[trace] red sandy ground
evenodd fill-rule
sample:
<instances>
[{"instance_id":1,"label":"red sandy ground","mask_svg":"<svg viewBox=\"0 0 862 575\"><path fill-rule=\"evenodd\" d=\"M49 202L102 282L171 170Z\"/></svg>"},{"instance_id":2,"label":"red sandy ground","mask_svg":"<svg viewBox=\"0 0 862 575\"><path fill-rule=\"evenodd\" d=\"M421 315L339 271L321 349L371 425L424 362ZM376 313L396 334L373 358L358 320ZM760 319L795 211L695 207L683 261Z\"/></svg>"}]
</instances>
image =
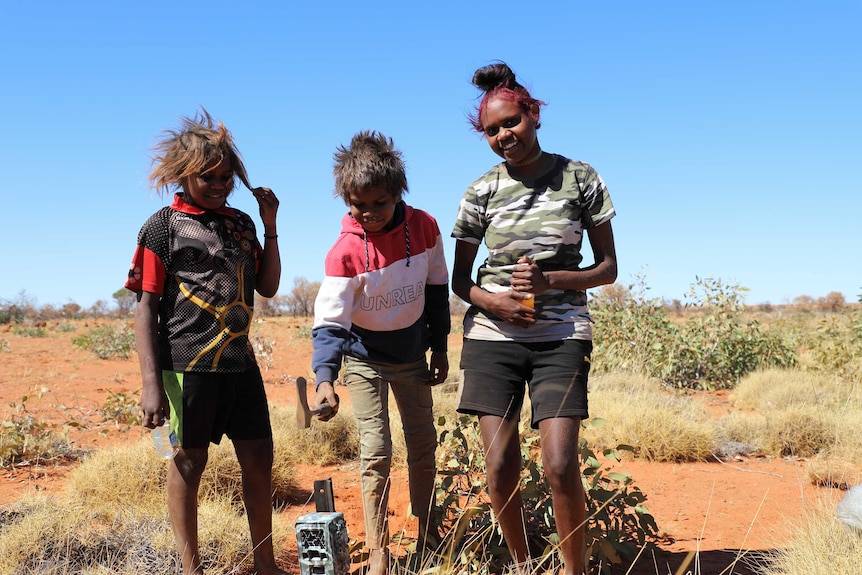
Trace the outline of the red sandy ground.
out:
<instances>
[{"instance_id":1,"label":"red sandy ground","mask_svg":"<svg viewBox=\"0 0 862 575\"><path fill-rule=\"evenodd\" d=\"M675 573L690 551L698 551L695 561L681 573L740 574L752 573L743 562L733 563L739 552L776 550L786 540L789 525L800 517L806 506L828 498L836 501L843 493L811 485L806 477L803 460L744 458L730 462L669 464L634 461L619 465L634 476L636 486L648 497L647 503L665 539L656 556L642 557L629 572L633 575ZM121 433L113 424L103 422L98 409L107 402L109 392L133 394L140 388L137 360L100 360L70 344L72 337L98 325L96 320L76 322L76 332L58 332L56 322L47 323L48 337L20 337L7 326L0 326L0 339L8 343L8 352L0 353L0 421L11 419L13 407L27 395L26 413L58 423L77 422L81 426L70 428L67 435L79 448L96 449L109 443L138 441L144 432L139 428ZM291 319L281 318L258 322L252 330L275 342L272 365L263 373L270 403L295 405L294 377L310 374L311 340L296 337L301 324ZM364 538L358 468L355 463L325 468L308 465L302 467L299 476L311 491L315 479L333 478L337 510L344 513L351 538ZM0 468L0 505L14 502L31 489L52 493L60 487L71 468L70 464ZM395 470L391 499L393 532L404 526L408 500L404 470ZM292 527L298 516L315 510L313 502L297 501L279 516ZM704 394L699 396L717 416L733 407L725 394ZM287 541L292 564L285 567L297 574L294 541ZM349 402L346 390L339 390L340 395Z\"/></svg>"}]
</instances>

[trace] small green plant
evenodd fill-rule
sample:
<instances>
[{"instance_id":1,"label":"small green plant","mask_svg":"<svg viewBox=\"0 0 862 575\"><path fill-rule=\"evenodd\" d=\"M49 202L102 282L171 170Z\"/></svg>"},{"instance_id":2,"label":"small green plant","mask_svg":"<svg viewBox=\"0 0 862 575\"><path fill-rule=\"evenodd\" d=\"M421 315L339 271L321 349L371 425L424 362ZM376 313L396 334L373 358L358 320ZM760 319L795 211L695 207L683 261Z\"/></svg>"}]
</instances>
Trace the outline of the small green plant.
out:
<instances>
[{"instance_id":1,"label":"small green plant","mask_svg":"<svg viewBox=\"0 0 862 575\"><path fill-rule=\"evenodd\" d=\"M27 403L35 396L25 395L19 402L11 405L13 413L10 419L0 421L0 468L23 463L37 463L60 457L69 460L77 460L79 453L71 448L69 442L58 437L55 433L58 425L46 422L28 412Z\"/></svg>"},{"instance_id":2,"label":"small green plant","mask_svg":"<svg viewBox=\"0 0 862 575\"><path fill-rule=\"evenodd\" d=\"M462 415L453 429L446 429L445 417L437 423L442 428L439 452L446 454L447 459L439 465L437 495L446 540L443 545L450 562L480 572L483 565L501 566L511 559L485 494L483 450L475 448L479 433L477 419ZM582 475L587 501L587 523L585 527L585 555L591 575L610 574L612 566L635 559L639 549L653 545L657 538L657 525L645 505L646 497L634 484L630 474L604 468L584 438L580 438L580 455L584 466ZM527 515L527 535L531 549L541 550L539 560L544 566L561 564L555 550L560 538L554 531L554 515L550 489L544 478L538 434L527 433L521 447L522 467L521 488ZM603 456L610 460L619 461L619 452L632 450L627 446L621 445L614 449L603 450Z\"/></svg>"},{"instance_id":3,"label":"small green plant","mask_svg":"<svg viewBox=\"0 0 862 575\"><path fill-rule=\"evenodd\" d=\"M727 284L718 279L698 278L689 295L682 321L671 321L664 305L657 300L643 297L647 289L641 277L639 285L633 285L614 297L605 297L602 291L593 299L592 311L597 323L593 364L603 373L619 370L639 372L658 378L672 387L700 389L732 388L745 375L759 369L771 367L795 367L798 360L797 352L785 336L774 329L770 330L754 320L744 322L742 315L745 310L742 296L747 288L734 284Z\"/></svg>"},{"instance_id":4,"label":"small green plant","mask_svg":"<svg viewBox=\"0 0 862 575\"><path fill-rule=\"evenodd\" d=\"M101 359L128 359L135 348L134 331L124 323L118 326L106 325L91 329L86 333L72 339L72 343L81 349L92 352Z\"/></svg>"},{"instance_id":5,"label":"small green plant","mask_svg":"<svg viewBox=\"0 0 862 575\"><path fill-rule=\"evenodd\" d=\"M8 353L10 350L9 342L6 340L2 338L0 338L0 353Z\"/></svg>"},{"instance_id":6,"label":"small green plant","mask_svg":"<svg viewBox=\"0 0 862 575\"><path fill-rule=\"evenodd\" d=\"M805 339L803 344L815 362L811 369L834 373L853 381L862 381L862 309L857 307L849 313L837 314L832 314L821 321L816 330Z\"/></svg>"},{"instance_id":7,"label":"small green plant","mask_svg":"<svg viewBox=\"0 0 862 575\"><path fill-rule=\"evenodd\" d=\"M293 337L300 339L312 339L312 330L311 326L307 325L302 325L297 327L297 329Z\"/></svg>"},{"instance_id":8,"label":"small green plant","mask_svg":"<svg viewBox=\"0 0 862 575\"><path fill-rule=\"evenodd\" d=\"M57 324L54 329L55 331L63 333L73 332L76 328L74 324L68 321L64 321Z\"/></svg>"},{"instance_id":9,"label":"small green plant","mask_svg":"<svg viewBox=\"0 0 862 575\"><path fill-rule=\"evenodd\" d=\"M767 331L756 321L745 322L740 318L745 310L742 296L746 289L738 285L723 283L720 279L698 278L689 295L690 305L695 306L698 311L683 324L679 331L679 339L672 351L671 359L660 369L660 378L674 387L712 388L732 388L746 374L765 367L795 367L797 360L796 352L779 335Z\"/></svg>"},{"instance_id":10,"label":"small green plant","mask_svg":"<svg viewBox=\"0 0 862 575\"><path fill-rule=\"evenodd\" d=\"M127 431L133 427L138 426L142 424L141 411L138 398L136 397L139 393L137 391L131 394L107 390L107 399L98 410L102 416L103 421L112 421L120 431Z\"/></svg>"},{"instance_id":11,"label":"small green plant","mask_svg":"<svg viewBox=\"0 0 862 575\"><path fill-rule=\"evenodd\" d=\"M30 321L22 323L17 323L13 324L11 330L13 334L24 337L38 338L39 337L45 337L49 334L43 322L28 322Z\"/></svg>"}]
</instances>

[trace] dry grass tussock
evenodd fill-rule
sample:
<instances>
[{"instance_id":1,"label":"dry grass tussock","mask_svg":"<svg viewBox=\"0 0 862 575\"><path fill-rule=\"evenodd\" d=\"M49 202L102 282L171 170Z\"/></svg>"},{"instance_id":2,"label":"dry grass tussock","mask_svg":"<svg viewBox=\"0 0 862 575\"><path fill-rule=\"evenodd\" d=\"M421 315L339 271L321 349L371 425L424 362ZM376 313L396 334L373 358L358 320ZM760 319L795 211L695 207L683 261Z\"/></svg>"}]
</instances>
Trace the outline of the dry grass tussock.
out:
<instances>
[{"instance_id":1,"label":"dry grass tussock","mask_svg":"<svg viewBox=\"0 0 862 575\"><path fill-rule=\"evenodd\" d=\"M733 395L736 407L751 411L729 415L724 420L728 435L738 440L754 442L765 455L779 456L816 457L820 460L817 465L825 469L852 466L862 470L862 391L859 384L831 374L804 372L800 370L769 370L751 374L741 380ZM821 476L816 482L823 481L821 472L814 472L813 477ZM846 469L841 475L850 475ZM823 463L831 460L833 465Z\"/></svg>"},{"instance_id":2,"label":"dry grass tussock","mask_svg":"<svg viewBox=\"0 0 862 575\"><path fill-rule=\"evenodd\" d=\"M752 409L764 412L799 407L822 407L834 411L840 409L862 409L862 390L859 383L849 381L833 374L801 371L797 369L790 370L771 369L750 374L740 381L733 391L734 404L741 409Z\"/></svg>"},{"instance_id":3,"label":"dry grass tussock","mask_svg":"<svg viewBox=\"0 0 862 575\"><path fill-rule=\"evenodd\" d=\"M358 458L359 450L359 438L355 418L351 409L343 405L336 416L328 422L322 423L312 418L311 427L301 430L296 428L294 408L271 406L271 413L274 436L277 429L283 429L285 433L276 443L282 443L281 447L288 455L282 460L293 464L297 455L301 453L301 462L322 466L331 465Z\"/></svg>"},{"instance_id":4,"label":"dry grass tussock","mask_svg":"<svg viewBox=\"0 0 862 575\"><path fill-rule=\"evenodd\" d=\"M782 544L781 548L770 558L759 561L759 571L764 575L829 575L858 573L862 564L862 533L847 527L836 518L834 503L826 501L816 502L800 517L789 520L794 523L790 540Z\"/></svg>"},{"instance_id":5,"label":"dry grass tussock","mask_svg":"<svg viewBox=\"0 0 862 575\"><path fill-rule=\"evenodd\" d=\"M591 423L584 432L584 436L593 448L599 450L625 444L632 446L637 457L654 461L707 461L717 449L718 437L716 426L699 404L686 397L669 393L658 381L642 375L619 373L613 373L593 377L590 384L590 403Z\"/></svg>"},{"instance_id":6,"label":"dry grass tussock","mask_svg":"<svg viewBox=\"0 0 862 575\"><path fill-rule=\"evenodd\" d=\"M157 458L147 435L135 445L108 447L95 452L70 474L60 493L54 497L26 498L0 515L3 536L0 540L0 574L38 573L47 575L102 572L123 575L142 573L173 574L178 570L176 550L168 519L165 498L166 461ZM230 441L226 440L219 446L213 446L200 489L199 530L201 552L209 572L226 573L238 566L251 566L247 521L241 503L241 475ZM273 427L276 449L276 464L273 471L273 488L275 501L287 499L298 490L295 475L295 451L291 452L286 437L298 434L293 421L273 414ZM284 549L283 542L293 535L276 520L273 536L277 549Z\"/></svg>"},{"instance_id":7,"label":"dry grass tussock","mask_svg":"<svg viewBox=\"0 0 862 575\"><path fill-rule=\"evenodd\" d=\"M62 491L54 497L28 497L0 513L3 536L0 540L0 572L4 575L32 573L43 575L104 572L119 575L130 575L139 573L172 574L178 570L177 555L168 517L164 491L165 461L157 459L147 439L131 446L103 449L91 456L72 472ZM228 492L218 493L215 484L223 480L225 474L211 473L204 479L208 487L202 490L199 513L201 552L210 571L226 573L237 566L250 566L248 525L230 481L221 483ZM276 521L273 536L276 542L284 542L291 534ZM220 464L217 455L215 469L224 469L229 466Z\"/></svg>"}]
</instances>

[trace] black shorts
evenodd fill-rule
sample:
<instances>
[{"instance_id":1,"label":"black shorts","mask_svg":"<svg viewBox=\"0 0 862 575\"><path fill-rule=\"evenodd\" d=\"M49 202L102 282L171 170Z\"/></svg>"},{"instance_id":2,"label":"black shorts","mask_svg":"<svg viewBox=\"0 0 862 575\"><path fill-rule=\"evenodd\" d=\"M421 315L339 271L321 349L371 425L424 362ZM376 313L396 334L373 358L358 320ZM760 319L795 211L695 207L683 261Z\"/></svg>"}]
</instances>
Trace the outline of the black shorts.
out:
<instances>
[{"instance_id":1,"label":"black shorts","mask_svg":"<svg viewBox=\"0 0 862 575\"><path fill-rule=\"evenodd\" d=\"M462 377L458 412L479 415L488 414L510 419L519 418L527 383L532 406L531 426L536 429L541 420L557 417L575 417L583 419L588 417L587 389L592 342L588 340L564 340L549 342L533 342L489 341L464 339L460 365Z\"/></svg>"},{"instance_id":2,"label":"black shorts","mask_svg":"<svg viewBox=\"0 0 862 575\"><path fill-rule=\"evenodd\" d=\"M163 381L171 409L171 428L176 432L179 443L184 448L207 448L210 442L219 444L224 434L233 440L249 440L270 438L272 434L267 401L260 369L256 367L241 373L205 373L162 371Z\"/></svg>"}]
</instances>

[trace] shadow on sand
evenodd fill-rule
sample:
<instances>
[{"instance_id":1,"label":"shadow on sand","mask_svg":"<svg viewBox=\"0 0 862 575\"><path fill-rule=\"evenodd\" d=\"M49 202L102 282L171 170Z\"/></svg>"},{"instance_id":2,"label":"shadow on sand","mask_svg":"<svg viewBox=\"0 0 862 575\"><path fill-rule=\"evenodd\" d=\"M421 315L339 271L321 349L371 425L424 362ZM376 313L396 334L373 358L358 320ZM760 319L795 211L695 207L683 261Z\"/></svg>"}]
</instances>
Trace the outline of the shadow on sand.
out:
<instances>
[{"instance_id":1,"label":"shadow on sand","mask_svg":"<svg viewBox=\"0 0 862 575\"><path fill-rule=\"evenodd\" d=\"M731 549L694 552L670 552L657 549L653 552L646 552L638 558L637 562L631 566L617 566L611 571L615 575L685 575L689 574L708 575L757 575L763 571L755 571L755 566L762 565L774 554L774 550L737 550Z\"/></svg>"}]
</instances>

